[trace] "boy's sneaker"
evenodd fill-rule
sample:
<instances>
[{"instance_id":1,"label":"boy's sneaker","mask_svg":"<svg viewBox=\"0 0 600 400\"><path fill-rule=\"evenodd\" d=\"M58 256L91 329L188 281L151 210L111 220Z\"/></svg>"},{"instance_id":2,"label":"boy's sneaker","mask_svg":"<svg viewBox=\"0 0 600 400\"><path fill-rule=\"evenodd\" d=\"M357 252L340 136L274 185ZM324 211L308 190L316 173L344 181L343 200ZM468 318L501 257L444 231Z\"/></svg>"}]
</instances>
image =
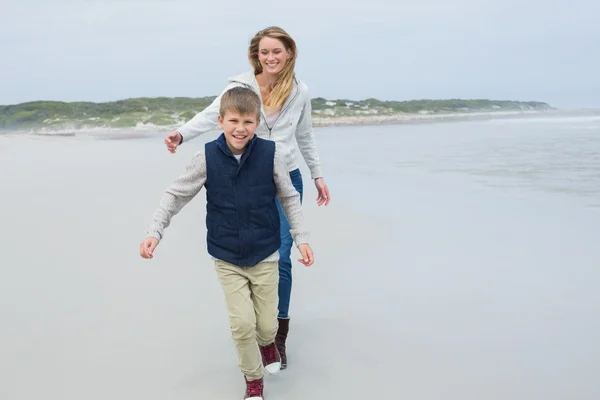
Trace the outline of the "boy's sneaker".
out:
<instances>
[{"instance_id":1,"label":"boy's sneaker","mask_svg":"<svg viewBox=\"0 0 600 400\"><path fill-rule=\"evenodd\" d=\"M279 352L275 343L274 342L269 345L265 346L259 346L263 364L267 373L272 375L276 374L280 371L281 365L281 360Z\"/></svg>"},{"instance_id":2,"label":"boy's sneaker","mask_svg":"<svg viewBox=\"0 0 600 400\"><path fill-rule=\"evenodd\" d=\"M245 377L246 383L246 390L245 395L243 399L246 400L264 400L263 393L263 378L257 380L249 381Z\"/></svg>"}]
</instances>

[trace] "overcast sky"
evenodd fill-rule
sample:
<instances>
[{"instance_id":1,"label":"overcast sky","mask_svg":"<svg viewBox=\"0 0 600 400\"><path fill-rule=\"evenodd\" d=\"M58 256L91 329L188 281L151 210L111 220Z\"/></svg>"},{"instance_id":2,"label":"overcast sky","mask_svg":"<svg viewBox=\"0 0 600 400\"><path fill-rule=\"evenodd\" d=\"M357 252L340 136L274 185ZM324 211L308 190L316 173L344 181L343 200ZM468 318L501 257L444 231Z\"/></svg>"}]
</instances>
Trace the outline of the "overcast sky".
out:
<instances>
[{"instance_id":1,"label":"overcast sky","mask_svg":"<svg viewBox=\"0 0 600 400\"><path fill-rule=\"evenodd\" d=\"M410 0L306 0L291 2L224 0L91 0L2 0L0 11L0 105L36 100L86 101L107 101L140 96L203 96L219 94L228 77L249 69L246 53L249 40L257 30L270 25L280 25L294 37L299 47L297 74L309 87L312 97L360 99L374 97L386 100L404 100L418 98L483 98L546 101L558 107L600 107L600 0L594 0Z\"/></svg>"}]
</instances>

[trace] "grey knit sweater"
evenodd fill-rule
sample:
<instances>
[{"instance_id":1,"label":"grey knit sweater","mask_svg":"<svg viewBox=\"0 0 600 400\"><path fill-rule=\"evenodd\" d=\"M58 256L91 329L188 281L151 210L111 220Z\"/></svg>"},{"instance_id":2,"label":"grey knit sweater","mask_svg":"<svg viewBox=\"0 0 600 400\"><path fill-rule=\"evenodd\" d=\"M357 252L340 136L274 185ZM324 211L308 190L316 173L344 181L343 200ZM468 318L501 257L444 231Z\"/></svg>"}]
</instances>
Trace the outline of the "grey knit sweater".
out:
<instances>
[{"instance_id":1,"label":"grey knit sweater","mask_svg":"<svg viewBox=\"0 0 600 400\"><path fill-rule=\"evenodd\" d=\"M187 166L185 172L178 176L165 192L156 210L153 215L153 219L146 233L146 237L154 237L160 241L164 236L164 232L175 215L200 192L206 181L206 161L204 151L199 151ZM283 160L279 146L275 148L273 177L277 190L277 197L288 220L291 228L290 232L296 244L308 243L309 233L303 228L303 216L300 201L300 196L291 181L287 167ZM263 261L277 261L279 257L278 250Z\"/></svg>"}]
</instances>

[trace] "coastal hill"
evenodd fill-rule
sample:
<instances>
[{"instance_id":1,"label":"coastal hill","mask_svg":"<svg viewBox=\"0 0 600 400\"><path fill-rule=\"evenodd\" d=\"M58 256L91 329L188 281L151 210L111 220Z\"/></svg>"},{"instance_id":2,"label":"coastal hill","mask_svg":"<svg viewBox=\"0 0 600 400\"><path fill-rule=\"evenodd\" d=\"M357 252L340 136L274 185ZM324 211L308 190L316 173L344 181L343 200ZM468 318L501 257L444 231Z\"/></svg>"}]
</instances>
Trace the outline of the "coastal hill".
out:
<instances>
[{"instance_id":1,"label":"coastal hill","mask_svg":"<svg viewBox=\"0 0 600 400\"><path fill-rule=\"evenodd\" d=\"M197 98L178 97L136 98L101 103L79 102L37 101L5 106L0 106L0 130L8 131L25 130L74 130L92 128L133 128L142 126L161 127L173 127L184 123L206 107L214 100L215 96ZM318 125L334 124L338 121L358 118L362 121L378 118L391 118L416 116L425 118L453 114L466 115L476 113L509 113L546 111L554 109L546 103L534 101L512 101L479 99L467 100L457 99L437 100L382 101L375 99L357 100L329 100L322 98L312 98L312 115Z\"/></svg>"}]
</instances>

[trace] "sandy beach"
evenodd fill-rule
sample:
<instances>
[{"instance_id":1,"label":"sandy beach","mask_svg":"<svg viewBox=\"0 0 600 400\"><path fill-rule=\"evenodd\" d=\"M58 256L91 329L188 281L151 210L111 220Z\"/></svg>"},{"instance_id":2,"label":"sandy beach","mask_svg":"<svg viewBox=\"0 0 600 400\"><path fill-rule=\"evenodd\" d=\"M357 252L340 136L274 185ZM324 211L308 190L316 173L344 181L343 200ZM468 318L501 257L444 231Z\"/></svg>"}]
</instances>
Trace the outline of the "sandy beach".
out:
<instances>
[{"instance_id":1,"label":"sandy beach","mask_svg":"<svg viewBox=\"0 0 600 400\"><path fill-rule=\"evenodd\" d=\"M599 250L597 244L600 203L596 183L585 173L596 169L594 122L539 122L520 123L507 121L395 126L321 128L316 130L333 202L327 208L315 206L316 191L304 168L304 210L317 262L309 268L294 264L288 370L266 378L266 398L276 400L387 398L486 400L596 400L600 395L597 373L600 368ZM137 248L162 193L211 134L190 143L173 155L166 152L160 132L117 141L113 136L49 137L30 135L0 136L1 221L0 286L1 345L0 350L0 398L14 400L41 398L68 400L145 400L241 399L244 387L231 341L223 297L210 258L206 253L203 192L174 219L153 260L140 259Z\"/></svg>"}]
</instances>

